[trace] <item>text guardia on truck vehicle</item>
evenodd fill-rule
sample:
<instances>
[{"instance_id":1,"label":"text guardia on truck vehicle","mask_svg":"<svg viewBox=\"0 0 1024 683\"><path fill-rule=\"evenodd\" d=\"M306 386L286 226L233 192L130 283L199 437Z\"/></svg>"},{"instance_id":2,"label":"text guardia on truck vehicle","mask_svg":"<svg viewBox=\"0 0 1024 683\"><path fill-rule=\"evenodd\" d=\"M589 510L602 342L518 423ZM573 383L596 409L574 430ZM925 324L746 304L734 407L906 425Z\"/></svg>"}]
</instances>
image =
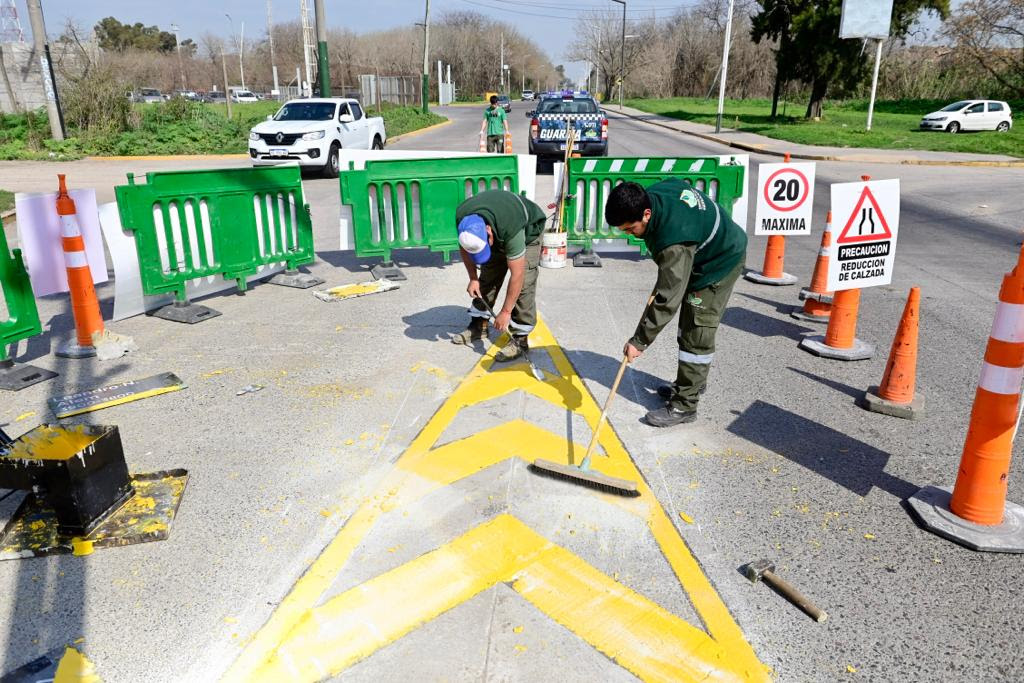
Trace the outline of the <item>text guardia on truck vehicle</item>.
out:
<instances>
[{"instance_id":1,"label":"text guardia on truck vehicle","mask_svg":"<svg viewBox=\"0 0 1024 683\"><path fill-rule=\"evenodd\" d=\"M528 148L530 153L542 158L564 158L568 131L571 127L576 129L576 140L572 150L583 156L608 156L608 120L593 97L584 92L565 91L561 93L547 93L543 95L536 110L525 114L531 119Z\"/></svg>"},{"instance_id":2,"label":"text guardia on truck vehicle","mask_svg":"<svg viewBox=\"0 0 1024 683\"><path fill-rule=\"evenodd\" d=\"M382 117L367 117L357 100L345 98L295 99L286 102L276 114L252 128L249 137L249 153L254 166L272 165L296 161L301 167L319 168L325 177L337 177L339 169L339 149L383 149L387 137Z\"/></svg>"}]
</instances>

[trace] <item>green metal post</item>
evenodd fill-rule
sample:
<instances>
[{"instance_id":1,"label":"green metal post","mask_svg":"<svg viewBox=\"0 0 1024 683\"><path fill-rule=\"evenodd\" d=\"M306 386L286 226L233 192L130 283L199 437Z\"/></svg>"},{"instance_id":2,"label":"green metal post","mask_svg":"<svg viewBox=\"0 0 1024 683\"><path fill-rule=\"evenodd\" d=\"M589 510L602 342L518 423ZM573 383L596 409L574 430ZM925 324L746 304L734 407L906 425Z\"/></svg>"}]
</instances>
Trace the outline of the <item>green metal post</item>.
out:
<instances>
[{"instance_id":1,"label":"green metal post","mask_svg":"<svg viewBox=\"0 0 1024 683\"><path fill-rule=\"evenodd\" d=\"M315 10L316 28L318 52L318 79L320 91L320 97L331 97L330 87L329 64L327 46L327 22L325 13L323 0L315 0L314 6Z\"/></svg>"}]
</instances>

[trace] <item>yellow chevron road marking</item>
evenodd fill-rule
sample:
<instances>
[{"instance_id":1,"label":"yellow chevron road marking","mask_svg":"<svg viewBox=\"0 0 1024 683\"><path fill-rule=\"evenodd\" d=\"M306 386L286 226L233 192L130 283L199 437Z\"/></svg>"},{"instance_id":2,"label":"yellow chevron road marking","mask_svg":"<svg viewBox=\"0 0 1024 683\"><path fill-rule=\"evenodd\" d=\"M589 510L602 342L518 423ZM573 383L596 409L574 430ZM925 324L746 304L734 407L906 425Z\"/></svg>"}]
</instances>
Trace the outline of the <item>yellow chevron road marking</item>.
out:
<instances>
[{"instance_id":1,"label":"yellow chevron road marking","mask_svg":"<svg viewBox=\"0 0 1024 683\"><path fill-rule=\"evenodd\" d=\"M482 564L481 555L464 547L479 536L473 532L318 606L324 595L382 515L409 505L435 491L509 458L575 462L584 448L535 425L517 419L440 447L434 445L462 409L521 390L583 417L593 429L601 410L542 321L531 334L531 348L549 352L557 372L539 383L522 364L491 371L496 345L475 367L428 422L377 488L378 493L360 506L237 659L224 678L229 681L271 680L283 667L299 680L320 680L324 671L337 672L498 581L514 581L513 587L545 613L630 670L648 680L686 680L698 676L767 680L767 673L613 430L603 429L598 442L606 455L595 458L594 467L609 475L638 481L639 498L626 499L599 493L592 494L644 520L703 623L705 634L588 566L582 559L548 542L513 517L501 516L490 529L501 536L482 554L494 556ZM383 619L375 634L354 639L352 646L338 649L335 645L361 624L374 624ZM448 567L447 581L460 577L450 588L430 584L437 563ZM512 544L527 554L512 561L496 549ZM686 675L663 678L674 666L688 667ZM657 614L648 621L639 620L638 605ZM574 594L583 604L559 601ZM322 636L331 647L302 646L307 643L323 643ZM552 568L561 566L567 571L560 579ZM396 591L393 601L382 585ZM587 579L577 585L570 580L573 576ZM398 590L408 584L412 593Z\"/></svg>"}]
</instances>

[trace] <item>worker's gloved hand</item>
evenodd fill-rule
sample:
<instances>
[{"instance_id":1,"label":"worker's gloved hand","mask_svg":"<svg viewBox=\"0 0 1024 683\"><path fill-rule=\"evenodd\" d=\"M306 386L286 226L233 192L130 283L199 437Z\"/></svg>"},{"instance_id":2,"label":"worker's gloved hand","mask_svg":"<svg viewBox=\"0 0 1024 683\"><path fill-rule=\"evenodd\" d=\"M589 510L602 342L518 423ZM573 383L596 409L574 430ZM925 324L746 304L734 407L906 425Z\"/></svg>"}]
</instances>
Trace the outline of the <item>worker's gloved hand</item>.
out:
<instances>
[{"instance_id":1,"label":"worker's gloved hand","mask_svg":"<svg viewBox=\"0 0 1024 683\"><path fill-rule=\"evenodd\" d=\"M511 312L500 311L497 315L494 321L493 325L496 330L503 332L508 330L511 319Z\"/></svg>"},{"instance_id":2,"label":"worker's gloved hand","mask_svg":"<svg viewBox=\"0 0 1024 683\"><path fill-rule=\"evenodd\" d=\"M623 351L623 355L627 358L627 362L631 363L642 355L643 352L632 345L631 343L627 342L624 346Z\"/></svg>"},{"instance_id":3,"label":"worker's gloved hand","mask_svg":"<svg viewBox=\"0 0 1024 683\"><path fill-rule=\"evenodd\" d=\"M478 298L482 299L479 280L474 279L469 282L466 290L470 297L474 298Z\"/></svg>"}]
</instances>

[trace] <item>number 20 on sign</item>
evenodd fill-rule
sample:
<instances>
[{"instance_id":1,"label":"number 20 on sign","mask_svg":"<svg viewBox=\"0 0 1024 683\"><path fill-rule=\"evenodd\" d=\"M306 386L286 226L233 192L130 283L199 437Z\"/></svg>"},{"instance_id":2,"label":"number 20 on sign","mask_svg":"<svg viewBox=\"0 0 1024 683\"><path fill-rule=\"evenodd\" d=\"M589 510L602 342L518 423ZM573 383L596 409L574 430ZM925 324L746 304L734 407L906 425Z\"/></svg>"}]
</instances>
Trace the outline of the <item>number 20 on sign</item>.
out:
<instances>
[{"instance_id":1,"label":"number 20 on sign","mask_svg":"<svg viewBox=\"0 0 1024 683\"><path fill-rule=\"evenodd\" d=\"M769 164L764 163L759 166L758 177L755 235L801 235L810 234L815 176L815 163L794 163L786 162Z\"/></svg>"},{"instance_id":2,"label":"number 20 on sign","mask_svg":"<svg viewBox=\"0 0 1024 683\"><path fill-rule=\"evenodd\" d=\"M828 289L836 291L890 284L892 280L900 215L900 185L898 179L875 181L831 184L831 202L835 239L829 255Z\"/></svg>"}]
</instances>

